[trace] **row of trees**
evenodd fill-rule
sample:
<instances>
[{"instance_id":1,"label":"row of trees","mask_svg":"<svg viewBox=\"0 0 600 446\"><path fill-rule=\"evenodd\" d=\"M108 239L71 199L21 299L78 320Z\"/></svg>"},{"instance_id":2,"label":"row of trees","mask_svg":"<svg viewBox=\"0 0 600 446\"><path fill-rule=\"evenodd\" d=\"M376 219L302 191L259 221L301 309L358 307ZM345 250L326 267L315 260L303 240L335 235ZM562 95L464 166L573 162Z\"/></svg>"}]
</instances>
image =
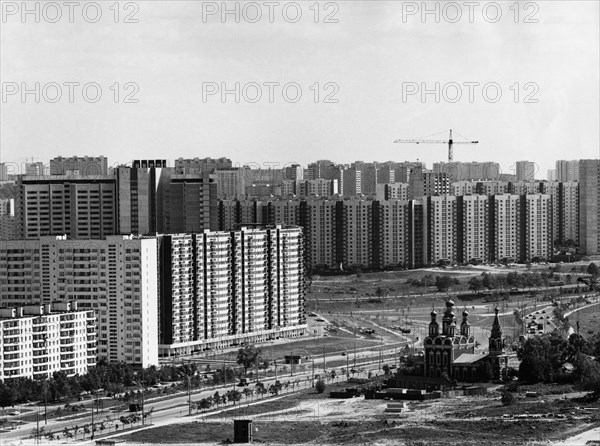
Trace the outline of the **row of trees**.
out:
<instances>
[{"instance_id":1,"label":"row of trees","mask_svg":"<svg viewBox=\"0 0 600 446\"><path fill-rule=\"evenodd\" d=\"M131 365L123 363L109 363L101 360L95 367L90 369L87 374L69 377L63 372L56 372L47 380L39 381L28 378L7 379L0 386L0 407L6 407L30 401L44 401L53 403L78 399L82 392L89 392L93 394L99 389L103 389L110 395L123 393L127 388L136 385L144 387L150 387L162 381L174 381L181 380L183 375L187 374L191 376L191 385L196 389L202 382L195 364L188 364L158 367L152 366L137 372Z\"/></svg>"}]
</instances>

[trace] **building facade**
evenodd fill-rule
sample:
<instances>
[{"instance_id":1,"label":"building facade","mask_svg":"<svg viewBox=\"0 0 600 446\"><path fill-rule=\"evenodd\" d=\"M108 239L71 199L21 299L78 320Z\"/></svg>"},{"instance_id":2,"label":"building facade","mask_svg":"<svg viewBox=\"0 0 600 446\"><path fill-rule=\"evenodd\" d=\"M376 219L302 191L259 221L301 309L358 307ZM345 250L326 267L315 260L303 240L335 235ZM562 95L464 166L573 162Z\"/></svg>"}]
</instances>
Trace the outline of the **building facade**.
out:
<instances>
[{"instance_id":1,"label":"building facade","mask_svg":"<svg viewBox=\"0 0 600 446\"><path fill-rule=\"evenodd\" d=\"M242 229L238 231L224 232L205 231L199 234L165 235L159 237L161 262L160 329L159 349L161 357L216 348L221 348L246 342L261 342L282 337L300 336L306 332L306 322L304 312L304 278L303 237L301 228L276 226L264 229Z\"/></svg>"},{"instance_id":2,"label":"building facade","mask_svg":"<svg viewBox=\"0 0 600 446\"><path fill-rule=\"evenodd\" d=\"M94 311L80 311L76 302L59 303L27 306L14 308L0 308L0 381L22 378L29 378L38 380L50 378L54 372L63 371L68 377L86 374L88 369L96 365L96 320Z\"/></svg>"},{"instance_id":3,"label":"building facade","mask_svg":"<svg viewBox=\"0 0 600 446\"><path fill-rule=\"evenodd\" d=\"M110 236L103 240L72 240L60 237L43 237L38 240L0 242L0 305L13 307L20 306L41 305L57 302L78 301L78 309L97 312L98 357L110 361L121 361L146 367L158 364L158 255L156 239L143 239L133 236Z\"/></svg>"}]
</instances>

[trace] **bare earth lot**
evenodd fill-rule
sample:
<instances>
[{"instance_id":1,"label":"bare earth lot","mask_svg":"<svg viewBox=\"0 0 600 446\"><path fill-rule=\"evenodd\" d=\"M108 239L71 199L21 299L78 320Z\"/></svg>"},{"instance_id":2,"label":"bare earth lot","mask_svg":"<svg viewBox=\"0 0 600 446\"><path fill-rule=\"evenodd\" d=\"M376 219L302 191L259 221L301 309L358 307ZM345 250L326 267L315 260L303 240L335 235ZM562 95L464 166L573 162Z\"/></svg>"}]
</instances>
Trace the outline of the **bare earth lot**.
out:
<instances>
[{"instance_id":1,"label":"bare earth lot","mask_svg":"<svg viewBox=\"0 0 600 446\"><path fill-rule=\"evenodd\" d=\"M517 394L517 404L504 408L498 399L499 393L492 391L487 397L459 397L409 404L410 411L402 414L384 413L388 402L383 400L365 400L361 398L335 400L327 398L328 391L343 387L347 384L329 385L325 395L318 395L312 389L275 401L244 409L231 409L228 414L199 417L195 422L151 429L124 437L135 444L152 443L185 444L220 444L233 439L233 418L253 419L254 442L265 444L359 444L451 445L458 444L475 445L480 444L509 445L530 444L560 441L600 425L600 415L597 403L584 402L571 393L566 400L561 392L568 389L550 389L549 393L559 392L557 395L548 394L534 400L525 397L523 392Z\"/></svg>"}]
</instances>

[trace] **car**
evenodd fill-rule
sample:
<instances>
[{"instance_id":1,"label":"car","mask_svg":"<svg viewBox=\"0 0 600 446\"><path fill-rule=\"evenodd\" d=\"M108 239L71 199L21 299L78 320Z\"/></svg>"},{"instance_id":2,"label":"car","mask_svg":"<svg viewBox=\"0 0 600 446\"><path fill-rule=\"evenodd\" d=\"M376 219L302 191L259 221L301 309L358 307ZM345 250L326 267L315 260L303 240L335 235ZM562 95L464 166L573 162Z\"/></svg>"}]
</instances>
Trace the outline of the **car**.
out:
<instances>
[{"instance_id":1,"label":"car","mask_svg":"<svg viewBox=\"0 0 600 446\"><path fill-rule=\"evenodd\" d=\"M308 315L311 317L316 317L317 315L317 314L313 312L309 312Z\"/></svg>"},{"instance_id":2,"label":"car","mask_svg":"<svg viewBox=\"0 0 600 446\"><path fill-rule=\"evenodd\" d=\"M319 322L325 322L325 321L324 319L319 317L320 318L316 318L316 321Z\"/></svg>"},{"instance_id":3,"label":"car","mask_svg":"<svg viewBox=\"0 0 600 446\"><path fill-rule=\"evenodd\" d=\"M7 413L10 415L20 415L21 413L21 411L17 410L13 410Z\"/></svg>"},{"instance_id":4,"label":"car","mask_svg":"<svg viewBox=\"0 0 600 446\"><path fill-rule=\"evenodd\" d=\"M239 383L238 384L239 387L248 386L249 384L247 378L241 378Z\"/></svg>"},{"instance_id":5,"label":"car","mask_svg":"<svg viewBox=\"0 0 600 446\"><path fill-rule=\"evenodd\" d=\"M342 352L341 355L342 356L346 356L346 352Z\"/></svg>"}]
</instances>

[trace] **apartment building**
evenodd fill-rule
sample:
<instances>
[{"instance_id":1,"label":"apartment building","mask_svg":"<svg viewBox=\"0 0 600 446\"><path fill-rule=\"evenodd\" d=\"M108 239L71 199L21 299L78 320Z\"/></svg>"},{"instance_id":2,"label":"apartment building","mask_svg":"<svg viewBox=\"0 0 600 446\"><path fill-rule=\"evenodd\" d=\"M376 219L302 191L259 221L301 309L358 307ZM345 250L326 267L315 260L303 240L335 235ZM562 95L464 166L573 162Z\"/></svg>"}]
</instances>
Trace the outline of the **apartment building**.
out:
<instances>
[{"instance_id":1,"label":"apartment building","mask_svg":"<svg viewBox=\"0 0 600 446\"><path fill-rule=\"evenodd\" d=\"M108 175L108 162L107 158L103 156L93 157L86 156L82 157L75 156L71 157L63 157L59 156L50 160L50 175L78 175L82 176L93 175Z\"/></svg>"},{"instance_id":2,"label":"apartment building","mask_svg":"<svg viewBox=\"0 0 600 446\"><path fill-rule=\"evenodd\" d=\"M0 240L12 240L17 238L16 221L14 213L14 199L0 199Z\"/></svg>"},{"instance_id":3,"label":"apartment building","mask_svg":"<svg viewBox=\"0 0 600 446\"><path fill-rule=\"evenodd\" d=\"M458 261L457 230L458 221L457 208L457 196L429 196L424 200L426 216L426 242L427 262L430 264L453 264Z\"/></svg>"},{"instance_id":4,"label":"apartment building","mask_svg":"<svg viewBox=\"0 0 600 446\"><path fill-rule=\"evenodd\" d=\"M396 200L407 201L409 196L409 183L395 183L393 184L378 184L377 187L376 199L380 201L389 200Z\"/></svg>"},{"instance_id":5,"label":"apartment building","mask_svg":"<svg viewBox=\"0 0 600 446\"><path fill-rule=\"evenodd\" d=\"M98 332L98 357L111 361L121 361L146 367L158 363L158 255L156 239L144 239L134 236L109 236L101 240L72 240L62 236L33 240L0 242L0 305L14 307L18 306L41 305L57 301L62 302L77 300L80 310L93 310L97 313Z\"/></svg>"},{"instance_id":6,"label":"apartment building","mask_svg":"<svg viewBox=\"0 0 600 446\"><path fill-rule=\"evenodd\" d=\"M374 248L374 268L401 267L406 267L410 260L408 238L409 222L409 203L405 200L387 200L373 202L374 209L373 213L375 220L373 224L374 228L373 232L374 236L373 242Z\"/></svg>"},{"instance_id":7,"label":"apartment building","mask_svg":"<svg viewBox=\"0 0 600 446\"><path fill-rule=\"evenodd\" d=\"M579 181L579 160L556 160L556 181L563 182L574 182Z\"/></svg>"},{"instance_id":8,"label":"apartment building","mask_svg":"<svg viewBox=\"0 0 600 446\"><path fill-rule=\"evenodd\" d=\"M498 163L494 162L453 162L449 163L442 162L433 164L433 173L447 173L451 182L474 180L498 180L500 173L500 167Z\"/></svg>"},{"instance_id":9,"label":"apartment building","mask_svg":"<svg viewBox=\"0 0 600 446\"><path fill-rule=\"evenodd\" d=\"M596 255L600 253L600 160L594 159L579 161L579 241L580 253L584 255Z\"/></svg>"},{"instance_id":10,"label":"apartment building","mask_svg":"<svg viewBox=\"0 0 600 446\"><path fill-rule=\"evenodd\" d=\"M161 357L240 344L244 342L260 342L281 337L299 336L305 333L306 323L304 316L304 280L303 237L301 228L276 226L263 229L253 229L243 228L239 231L225 232L204 231L198 234L167 235L159 236L161 264L160 325L159 349Z\"/></svg>"},{"instance_id":11,"label":"apartment building","mask_svg":"<svg viewBox=\"0 0 600 446\"><path fill-rule=\"evenodd\" d=\"M99 238L117 233L116 186L113 176L79 176L55 175L53 176L19 176L16 186L15 212L17 239L35 239L43 236L65 234L73 238Z\"/></svg>"},{"instance_id":12,"label":"apartment building","mask_svg":"<svg viewBox=\"0 0 600 446\"><path fill-rule=\"evenodd\" d=\"M83 311L78 309L77 302L58 303L7 308L0 308L0 381L22 378L43 379L51 377L54 372L62 371L68 376L83 375L96 364L96 320L94 311Z\"/></svg>"},{"instance_id":13,"label":"apartment building","mask_svg":"<svg viewBox=\"0 0 600 446\"><path fill-rule=\"evenodd\" d=\"M515 262L520 260L521 256L521 224L523 217L521 214L521 200L519 195L502 195L494 196L490 205L490 211L493 211L493 231L492 260L499 261Z\"/></svg>"},{"instance_id":14,"label":"apartment building","mask_svg":"<svg viewBox=\"0 0 600 446\"><path fill-rule=\"evenodd\" d=\"M528 161L516 161L515 167L516 181L519 182L525 181L526 182L531 182L535 181L535 174L537 171L537 166L534 162Z\"/></svg>"},{"instance_id":15,"label":"apartment building","mask_svg":"<svg viewBox=\"0 0 600 446\"><path fill-rule=\"evenodd\" d=\"M552 199L550 195L542 194L537 194L533 195L524 195L524 208L525 223L520 232L521 236L524 237L524 251L521 258L527 261L531 261L536 259L545 260L552 258L552 249L553 245L552 236L553 231L552 222Z\"/></svg>"},{"instance_id":16,"label":"apartment building","mask_svg":"<svg viewBox=\"0 0 600 446\"><path fill-rule=\"evenodd\" d=\"M489 197L486 195L470 195L457 197L457 259L459 263L486 263L490 261L491 255L489 239L490 235L490 226Z\"/></svg>"}]
</instances>

